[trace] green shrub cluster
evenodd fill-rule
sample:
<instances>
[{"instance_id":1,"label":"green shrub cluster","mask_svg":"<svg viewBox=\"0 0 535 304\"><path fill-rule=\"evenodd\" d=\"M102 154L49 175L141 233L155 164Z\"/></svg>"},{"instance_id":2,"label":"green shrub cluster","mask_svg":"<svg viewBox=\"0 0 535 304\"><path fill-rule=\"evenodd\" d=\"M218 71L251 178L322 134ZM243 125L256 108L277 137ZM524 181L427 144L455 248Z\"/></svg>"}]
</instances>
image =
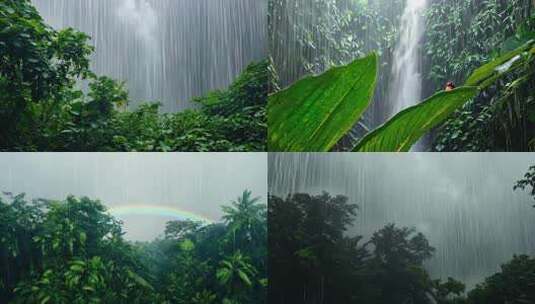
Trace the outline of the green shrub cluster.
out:
<instances>
[{"instance_id":1,"label":"green shrub cluster","mask_svg":"<svg viewBox=\"0 0 535 304\"><path fill-rule=\"evenodd\" d=\"M267 228L265 204L260 203L248 190L234 202L223 207L223 222L208 224L188 220L167 222L165 236L150 242L130 242L123 237L122 223L109 214L101 202L87 198L68 197L65 201L28 200L21 195L0 198L0 303L80 304L100 303L227 304L265 303L267 282L266 249Z\"/></svg>"},{"instance_id":2,"label":"green shrub cluster","mask_svg":"<svg viewBox=\"0 0 535 304\"><path fill-rule=\"evenodd\" d=\"M474 70L483 63L495 60L505 53L518 48L535 37L535 19L532 2L520 0L504 1L491 0L487 1L456 1L436 0L427 11L427 33L425 46L427 58L426 69L423 74L427 76L427 86L432 90L441 89L447 81L453 81L457 84L463 83ZM509 75L500 79L476 98L462 107L437 133L433 145L433 150L441 152L492 151L533 151L535 147L534 119L533 121L535 94L535 71L534 60L526 60L524 67Z\"/></svg>"},{"instance_id":3,"label":"green shrub cluster","mask_svg":"<svg viewBox=\"0 0 535 304\"><path fill-rule=\"evenodd\" d=\"M160 114L158 104L145 104L134 110L127 110L129 98L124 84L103 76L97 76L89 68L89 57L93 51L87 35L69 28L57 31L46 25L29 0L7 0L0 3L0 105L0 150L5 151L264 151L267 131L265 108L270 80L268 61L250 64L227 90L216 91L195 100L199 103L197 108L178 113ZM81 91L78 84L81 79L88 83L87 92Z\"/></svg>"},{"instance_id":4,"label":"green shrub cluster","mask_svg":"<svg viewBox=\"0 0 535 304\"><path fill-rule=\"evenodd\" d=\"M284 198L271 196L268 209L270 228L269 243L270 291L268 297L269 303L353 303L388 304L396 303L443 304L482 304L535 303L533 284L535 275L535 259L526 255L514 256L512 260L502 265L501 271L489 277L467 293L465 284L452 278L433 280L427 271L424 263L433 256L435 250L424 235L412 229L389 224L378 230L369 238L350 234L358 212L358 205L350 204L345 196L332 196L327 193L316 195L297 193ZM533 167L527 177L533 182Z\"/></svg>"}]
</instances>

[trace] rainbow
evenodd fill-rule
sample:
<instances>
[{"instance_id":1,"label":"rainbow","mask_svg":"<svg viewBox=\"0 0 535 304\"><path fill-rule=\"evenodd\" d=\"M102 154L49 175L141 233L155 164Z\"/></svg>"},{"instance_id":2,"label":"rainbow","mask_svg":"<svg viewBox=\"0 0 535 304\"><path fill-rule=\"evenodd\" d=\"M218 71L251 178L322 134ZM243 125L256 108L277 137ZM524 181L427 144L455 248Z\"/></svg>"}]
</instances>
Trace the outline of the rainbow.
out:
<instances>
[{"instance_id":1,"label":"rainbow","mask_svg":"<svg viewBox=\"0 0 535 304\"><path fill-rule=\"evenodd\" d=\"M144 205L124 205L116 207L110 208L109 207L108 211L111 215L119 217L126 215L149 215L174 218L182 220L188 220L186 219L202 222L208 224L213 223L214 221L206 217L187 211L178 208L166 206Z\"/></svg>"}]
</instances>

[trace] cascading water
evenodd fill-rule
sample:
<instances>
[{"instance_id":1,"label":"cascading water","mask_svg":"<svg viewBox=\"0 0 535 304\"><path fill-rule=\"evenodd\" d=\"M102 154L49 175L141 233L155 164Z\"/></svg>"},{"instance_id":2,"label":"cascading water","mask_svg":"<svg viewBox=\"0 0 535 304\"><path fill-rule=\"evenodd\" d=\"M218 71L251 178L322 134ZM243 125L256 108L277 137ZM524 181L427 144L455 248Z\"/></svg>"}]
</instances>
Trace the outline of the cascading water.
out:
<instances>
[{"instance_id":1,"label":"cascading water","mask_svg":"<svg viewBox=\"0 0 535 304\"><path fill-rule=\"evenodd\" d=\"M487 154L430 154L422 153L400 154L366 154L354 155L337 153L321 154L275 154L269 156L269 192L283 197L290 193L318 193L322 191L349 196L350 201L359 205L359 211L350 234L368 237L388 223L415 228L424 234L436 249L434 257L428 262L427 267L433 278L453 277L466 283L469 289L486 277L498 271L500 265L511 260L514 254L526 254L535 255L535 209L531 208L532 198L525 192L512 190L514 184L535 161L535 155Z\"/></svg>"},{"instance_id":2,"label":"cascading water","mask_svg":"<svg viewBox=\"0 0 535 304\"><path fill-rule=\"evenodd\" d=\"M424 19L424 11L427 6L427 0L407 0L406 6L401 19L400 38L395 50L391 78L389 98L389 103L392 108L391 116L408 107L415 105L420 102L422 93L422 80L420 70L420 43L423 37L425 24Z\"/></svg>"},{"instance_id":3,"label":"cascading water","mask_svg":"<svg viewBox=\"0 0 535 304\"><path fill-rule=\"evenodd\" d=\"M95 46L96 51L92 59L92 68L99 74L106 75L126 81L134 107L142 101L162 101L164 111L169 112L179 111L194 106L190 101L194 97L202 95L208 91L227 87L247 64L267 57L266 29L267 19L267 1L255 0L70 0L32 0L47 22L56 28L72 27L89 34L92 38L91 44Z\"/></svg>"}]
</instances>

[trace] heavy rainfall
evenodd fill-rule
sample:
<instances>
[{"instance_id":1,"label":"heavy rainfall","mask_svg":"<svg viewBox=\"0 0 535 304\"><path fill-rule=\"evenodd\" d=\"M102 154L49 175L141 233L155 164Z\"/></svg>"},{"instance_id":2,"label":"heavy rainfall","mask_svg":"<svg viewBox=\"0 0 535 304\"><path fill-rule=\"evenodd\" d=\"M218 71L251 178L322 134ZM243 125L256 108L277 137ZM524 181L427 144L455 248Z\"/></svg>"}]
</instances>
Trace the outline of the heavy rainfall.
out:
<instances>
[{"instance_id":1,"label":"heavy rainfall","mask_svg":"<svg viewBox=\"0 0 535 304\"><path fill-rule=\"evenodd\" d=\"M532 99L534 90L533 70L535 61L531 55L535 50L535 2L528 0L492 1L414 0L269 0L269 53L272 57L282 90L272 95L270 144L276 152L316 152L339 151L372 152L424 151L429 152L476 152L533 151ZM321 79L322 86L314 84L315 79ZM323 124L329 118L337 123ZM308 134L309 129L318 130Z\"/></svg>"},{"instance_id":2,"label":"heavy rainfall","mask_svg":"<svg viewBox=\"0 0 535 304\"><path fill-rule=\"evenodd\" d=\"M90 0L9 0L0 3L0 12L3 29L0 35L0 52L2 56L0 71L0 151L55 152L243 152L266 150L267 123L266 107L270 80L270 62L267 58L267 4L260 0Z\"/></svg>"},{"instance_id":3,"label":"heavy rainfall","mask_svg":"<svg viewBox=\"0 0 535 304\"><path fill-rule=\"evenodd\" d=\"M350 203L358 204L359 208L347 235L363 235L366 239L386 224L393 223L398 226L411 227L424 234L436 250L433 256L425 265L433 279L455 278L465 283L469 290L486 277L496 272L516 254L535 255L535 211L532 207L533 201L528 192L513 191L513 187L535 161L535 156L527 154L433 154L417 153L404 155L400 154L350 154L332 153L328 154L277 154L269 156L269 193L282 197L295 193L319 194L324 190L333 195L343 195L348 197Z\"/></svg>"},{"instance_id":4,"label":"heavy rainfall","mask_svg":"<svg viewBox=\"0 0 535 304\"><path fill-rule=\"evenodd\" d=\"M30 154L8 153L0 157L0 166L5 173L0 176L0 191L9 192L15 195L25 193L29 199L64 200L69 194L78 197L86 196L92 199L98 199L109 209L131 208L131 212L127 211L118 215L119 219L123 221L127 239L131 240L148 241L163 235L167 220L187 219L189 213L194 216L191 220L206 220L212 222L220 222L222 214L221 206L233 201L245 190L250 190L256 196L262 197L262 201L266 204L267 183L266 154L222 153L196 154L192 153L162 155L156 154L136 154L90 153L72 154L36 153ZM176 210L176 214L156 213L146 208L146 214L139 214L135 206L142 207L165 208Z\"/></svg>"},{"instance_id":5,"label":"heavy rainfall","mask_svg":"<svg viewBox=\"0 0 535 304\"><path fill-rule=\"evenodd\" d=\"M32 0L45 20L56 29L72 27L89 35L96 50L92 58L92 66L97 73L107 75L127 82L130 94L134 101L159 101L163 103L163 110L170 112L180 111L195 106L190 102L193 97L198 97L214 89L222 89L228 86L245 67L252 62L264 59L268 55L265 34L267 6L264 1L252 0L200 0L196 1L182 0L52 0Z\"/></svg>"},{"instance_id":6,"label":"heavy rainfall","mask_svg":"<svg viewBox=\"0 0 535 304\"><path fill-rule=\"evenodd\" d=\"M267 250L267 158L265 153L145 154L109 154L7 153L0 157L2 172L0 179L0 303L178 303L265 303L267 268L266 262Z\"/></svg>"}]
</instances>

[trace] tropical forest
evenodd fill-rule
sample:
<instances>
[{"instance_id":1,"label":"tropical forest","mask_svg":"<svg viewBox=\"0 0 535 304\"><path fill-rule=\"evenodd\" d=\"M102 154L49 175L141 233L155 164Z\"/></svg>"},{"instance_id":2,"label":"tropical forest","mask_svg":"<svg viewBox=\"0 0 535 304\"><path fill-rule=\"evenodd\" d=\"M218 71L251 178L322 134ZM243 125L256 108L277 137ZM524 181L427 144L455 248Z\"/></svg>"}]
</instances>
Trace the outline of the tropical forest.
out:
<instances>
[{"instance_id":1,"label":"tropical forest","mask_svg":"<svg viewBox=\"0 0 535 304\"><path fill-rule=\"evenodd\" d=\"M0 304L84 304L91 303L146 304L240 304L267 303L267 218L265 161L262 166L263 153L4 153L0 159L0 261ZM240 170L240 176L228 179L233 170Z\"/></svg>"},{"instance_id":2,"label":"tropical forest","mask_svg":"<svg viewBox=\"0 0 535 304\"><path fill-rule=\"evenodd\" d=\"M106 208L100 201L85 197L70 196L60 202L42 199L30 200L23 194L5 194L0 201L0 303L82 304L91 303L162 303L212 304L265 303L267 283L266 246L267 229L265 206L250 191L246 191L235 201L223 206L224 215L221 222L208 224L192 220L177 220L167 222L163 237L149 242L133 242L125 239L121 221L108 213Z\"/></svg>"},{"instance_id":3,"label":"tropical forest","mask_svg":"<svg viewBox=\"0 0 535 304\"><path fill-rule=\"evenodd\" d=\"M269 166L277 172L270 172L269 223L269 303L365 303L372 304L411 303L434 304L484 304L535 303L535 244L532 239L535 226L534 194L535 178L534 156L530 156L514 161L512 157L453 155L422 158L412 156L386 161L389 157L369 155L360 160L347 156L335 158L325 154L317 155L279 155L271 158ZM421 167L410 171L412 175L407 177L398 171L409 171L408 167ZM377 164L382 159L383 165L367 166L372 160ZM483 181L476 178L486 173L489 178ZM444 167L452 168L451 172L441 174ZM288 166L297 171L289 174ZM508 165L498 165L498 160Z\"/></svg>"},{"instance_id":4,"label":"tropical forest","mask_svg":"<svg viewBox=\"0 0 535 304\"><path fill-rule=\"evenodd\" d=\"M535 89L535 3L530 0L269 0L269 47L280 89L272 92L268 99L269 151L317 152L338 151L373 152L476 152L535 151L534 93Z\"/></svg>"},{"instance_id":5,"label":"tropical forest","mask_svg":"<svg viewBox=\"0 0 535 304\"><path fill-rule=\"evenodd\" d=\"M266 12L264 6L254 1L244 5L238 1L209 1L125 0L107 1L63 0L59 1L37 0L6 0L0 2L0 151L146 151L150 152L181 151L265 151L267 131L266 105L270 71L262 36Z\"/></svg>"}]
</instances>

